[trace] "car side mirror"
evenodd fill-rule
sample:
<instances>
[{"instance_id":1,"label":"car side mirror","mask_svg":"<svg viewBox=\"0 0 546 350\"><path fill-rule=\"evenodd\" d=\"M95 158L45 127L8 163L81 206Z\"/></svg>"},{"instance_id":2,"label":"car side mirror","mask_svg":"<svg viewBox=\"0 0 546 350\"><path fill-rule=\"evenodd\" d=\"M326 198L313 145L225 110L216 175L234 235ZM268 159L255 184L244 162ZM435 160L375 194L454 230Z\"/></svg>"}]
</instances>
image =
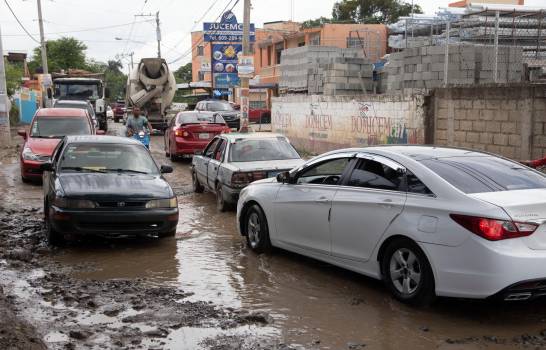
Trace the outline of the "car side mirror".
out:
<instances>
[{"instance_id":1,"label":"car side mirror","mask_svg":"<svg viewBox=\"0 0 546 350\"><path fill-rule=\"evenodd\" d=\"M276 178L279 183L290 183L290 173L287 171L286 171L278 174Z\"/></svg>"},{"instance_id":2,"label":"car side mirror","mask_svg":"<svg viewBox=\"0 0 546 350\"><path fill-rule=\"evenodd\" d=\"M17 132L18 135L22 137L26 140L27 138L27 134L26 130L22 129L19 129Z\"/></svg>"},{"instance_id":3,"label":"car side mirror","mask_svg":"<svg viewBox=\"0 0 546 350\"><path fill-rule=\"evenodd\" d=\"M96 135L104 135L107 133L103 130L96 130Z\"/></svg>"},{"instance_id":4,"label":"car side mirror","mask_svg":"<svg viewBox=\"0 0 546 350\"><path fill-rule=\"evenodd\" d=\"M43 171L52 171L53 169L53 164L50 162L45 162L47 163L42 163L40 166L40 170Z\"/></svg>"},{"instance_id":5,"label":"car side mirror","mask_svg":"<svg viewBox=\"0 0 546 350\"><path fill-rule=\"evenodd\" d=\"M173 168L170 166L166 165L162 165L160 168L160 172L163 174L171 173L173 172Z\"/></svg>"}]
</instances>

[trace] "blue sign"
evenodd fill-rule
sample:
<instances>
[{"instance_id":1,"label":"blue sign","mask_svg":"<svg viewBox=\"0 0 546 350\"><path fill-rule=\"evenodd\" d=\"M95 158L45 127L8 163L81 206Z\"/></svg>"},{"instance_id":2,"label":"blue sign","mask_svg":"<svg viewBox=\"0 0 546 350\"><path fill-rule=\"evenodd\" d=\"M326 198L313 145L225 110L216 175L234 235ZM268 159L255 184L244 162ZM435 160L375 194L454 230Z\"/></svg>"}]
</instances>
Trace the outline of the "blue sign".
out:
<instances>
[{"instance_id":1,"label":"blue sign","mask_svg":"<svg viewBox=\"0 0 546 350\"><path fill-rule=\"evenodd\" d=\"M235 73L217 73L219 74L214 74L214 88L217 89L227 89L235 87L240 85L240 80L237 74Z\"/></svg>"},{"instance_id":2,"label":"blue sign","mask_svg":"<svg viewBox=\"0 0 546 350\"><path fill-rule=\"evenodd\" d=\"M212 62L211 66L213 73L237 73L238 58L242 53L242 44L212 44Z\"/></svg>"},{"instance_id":3,"label":"blue sign","mask_svg":"<svg viewBox=\"0 0 546 350\"><path fill-rule=\"evenodd\" d=\"M243 34L243 23L238 23L235 15L231 11L227 11L222 17L221 22L204 22L204 42L241 42ZM250 23L250 41L255 43L255 25Z\"/></svg>"},{"instance_id":4,"label":"blue sign","mask_svg":"<svg viewBox=\"0 0 546 350\"><path fill-rule=\"evenodd\" d=\"M232 95L232 92L229 90L223 90L215 89L214 91L213 89L213 94L215 97L230 96Z\"/></svg>"}]
</instances>

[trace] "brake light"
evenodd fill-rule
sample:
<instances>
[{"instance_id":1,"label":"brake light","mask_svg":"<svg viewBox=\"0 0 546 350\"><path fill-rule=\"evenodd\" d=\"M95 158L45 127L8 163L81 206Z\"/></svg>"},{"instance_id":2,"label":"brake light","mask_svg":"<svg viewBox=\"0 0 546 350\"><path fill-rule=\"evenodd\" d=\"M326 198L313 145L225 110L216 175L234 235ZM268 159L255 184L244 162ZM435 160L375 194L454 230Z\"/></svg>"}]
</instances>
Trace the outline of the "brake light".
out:
<instances>
[{"instance_id":1,"label":"brake light","mask_svg":"<svg viewBox=\"0 0 546 350\"><path fill-rule=\"evenodd\" d=\"M245 186L254 181L255 181L266 178L266 173L262 171L257 171L255 172L237 172L233 173L231 181L233 186Z\"/></svg>"},{"instance_id":2,"label":"brake light","mask_svg":"<svg viewBox=\"0 0 546 350\"><path fill-rule=\"evenodd\" d=\"M231 131L231 129L230 128L226 128L224 129L223 129L221 133L230 133Z\"/></svg>"},{"instance_id":3,"label":"brake light","mask_svg":"<svg viewBox=\"0 0 546 350\"><path fill-rule=\"evenodd\" d=\"M531 235L538 228L538 224L516 222L505 220L501 220L457 214L450 214L450 216L453 220L473 233L491 241L495 241L513 238L523 237Z\"/></svg>"},{"instance_id":4,"label":"brake light","mask_svg":"<svg viewBox=\"0 0 546 350\"><path fill-rule=\"evenodd\" d=\"M175 136L180 137L188 137L189 135L189 134L185 129L181 128L176 128L175 131Z\"/></svg>"}]
</instances>

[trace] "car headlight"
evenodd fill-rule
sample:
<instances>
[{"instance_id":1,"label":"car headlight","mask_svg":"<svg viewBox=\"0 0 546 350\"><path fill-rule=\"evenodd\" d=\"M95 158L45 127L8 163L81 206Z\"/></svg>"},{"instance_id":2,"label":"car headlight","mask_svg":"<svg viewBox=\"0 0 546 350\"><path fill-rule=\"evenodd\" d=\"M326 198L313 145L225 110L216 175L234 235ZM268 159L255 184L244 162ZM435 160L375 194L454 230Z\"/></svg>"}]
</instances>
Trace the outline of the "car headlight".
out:
<instances>
[{"instance_id":1,"label":"car headlight","mask_svg":"<svg viewBox=\"0 0 546 350\"><path fill-rule=\"evenodd\" d=\"M58 197L53 200L53 205L59 207L59 208L72 209L87 209L96 208L97 206L95 202L88 200L70 199Z\"/></svg>"},{"instance_id":2,"label":"car headlight","mask_svg":"<svg viewBox=\"0 0 546 350\"><path fill-rule=\"evenodd\" d=\"M28 160L46 162L50 160L49 156L40 155L33 152L32 151L28 146L25 146L22 153L22 156L24 160Z\"/></svg>"},{"instance_id":3,"label":"car headlight","mask_svg":"<svg viewBox=\"0 0 546 350\"><path fill-rule=\"evenodd\" d=\"M146 208L150 209L159 208L176 208L178 207L177 202L177 198L175 197L171 197L173 198L151 200L146 203Z\"/></svg>"}]
</instances>

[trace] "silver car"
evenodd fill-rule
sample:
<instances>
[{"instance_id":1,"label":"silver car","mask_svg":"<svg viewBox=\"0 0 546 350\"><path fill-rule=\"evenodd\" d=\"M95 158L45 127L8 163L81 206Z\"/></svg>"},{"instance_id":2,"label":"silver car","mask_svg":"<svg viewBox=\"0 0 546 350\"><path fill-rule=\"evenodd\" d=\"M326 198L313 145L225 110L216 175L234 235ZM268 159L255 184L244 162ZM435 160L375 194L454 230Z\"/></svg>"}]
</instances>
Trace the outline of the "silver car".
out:
<instances>
[{"instance_id":1,"label":"silver car","mask_svg":"<svg viewBox=\"0 0 546 350\"><path fill-rule=\"evenodd\" d=\"M258 180L277 176L278 174L298 166L304 162L286 137L278 134L268 133L227 133L216 136L207 146L202 154L194 156L192 162L192 180L194 192L200 193L207 190L216 194L217 206L220 211L225 211L237 202L240 190L252 182Z\"/></svg>"},{"instance_id":2,"label":"silver car","mask_svg":"<svg viewBox=\"0 0 546 350\"><path fill-rule=\"evenodd\" d=\"M401 301L412 303L427 303L437 296L480 298L498 296L506 300L524 300L546 294L546 177L541 173L515 162L490 154L471 150L422 146L380 146L367 148L338 150L315 158L291 172L280 174L277 179L268 179L255 182L241 192L237 210L239 228L253 251L262 252L274 246L322 260L384 281L388 289Z\"/></svg>"}]
</instances>

